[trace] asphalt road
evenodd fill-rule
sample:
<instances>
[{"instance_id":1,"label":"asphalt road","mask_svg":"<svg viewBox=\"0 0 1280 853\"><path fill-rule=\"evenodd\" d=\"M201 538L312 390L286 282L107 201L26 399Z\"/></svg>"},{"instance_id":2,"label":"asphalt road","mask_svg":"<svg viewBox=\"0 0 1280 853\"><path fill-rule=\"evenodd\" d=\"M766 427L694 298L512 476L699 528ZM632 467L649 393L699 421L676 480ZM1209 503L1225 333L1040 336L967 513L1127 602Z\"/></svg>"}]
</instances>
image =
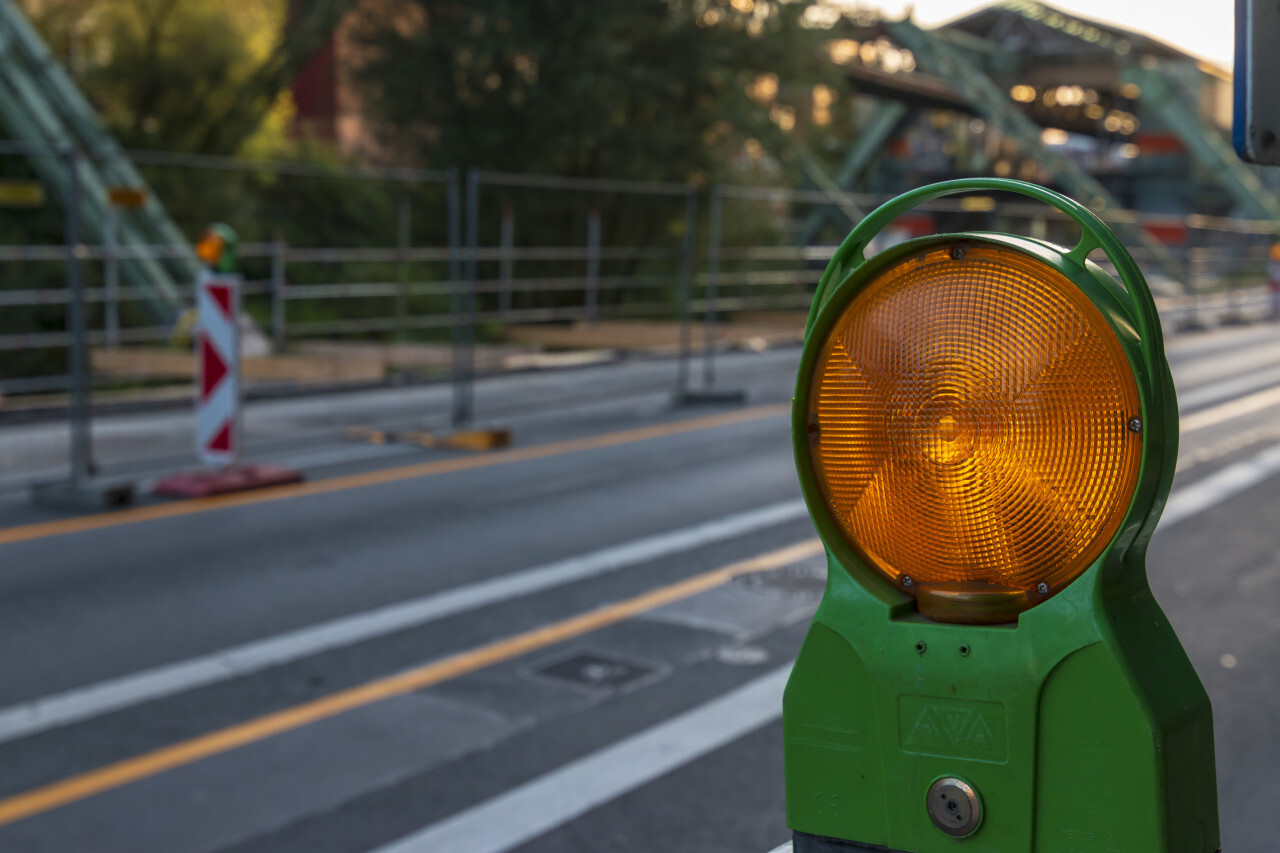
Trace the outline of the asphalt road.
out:
<instances>
[{"instance_id":1,"label":"asphalt road","mask_svg":"<svg viewBox=\"0 0 1280 853\"><path fill-rule=\"evenodd\" d=\"M327 468L346 460L377 465L416 456L417 449L400 447L342 447L334 439L346 429L371 427L387 430L441 430L449 428L452 411L452 389L447 382L419 386L255 400L245 405L242 429L246 451L251 458L311 468ZM651 408L668 403L677 380L677 361L671 358L630 357L614 363L571 369L509 374L476 384L473 415L479 425L517 426L522 441L550 440L563 434L569 419L591 418L591 429L609 428L600 417L610 410L628 415L637 404ZM93 418L93 461L104 476L147 479L191 465L194 425L190 406L129 414L105 414ZM26 490L27 484L66 477L70 433L67 421L47 418L23 422L15 415L0 421L0 493ZM720 354L715 363L721 384L731 389L752 386L776 388L792 381L796 356L789 350L757 354ZM700 358L690 364L691 384L702 389L705 364Z\"/></svg>"},{"instance_id":2,"label":"asphalt road","mask_svg":"<svg viewBox=\"0 0 1280 853\"><path fill-rule=\"evenodd\" d=\"M493 456L340 444L336 428L358 418L387 422L420 412L422 389L276 403L260 410L263 454L304 465L309 485L233 501L150 505L108 516L74 516L30 507L15 493L0 504L0 850L195 853L266 851L768 851L785 839L778 696L822 587L823 567L797 493L785 414L796 350L726 358L722 384L748 390L747 405L674 408L668 400L672 363L657 361L503 380L480 390L481 411L514 427L516 448ZM1280 830L1280 738L1280 561L1275 520L1280 496L1280 328L1252 326L1174 339L1169 349L1185 417L1175 494L1149 556L1151 581L1214 701L1224 850L1269 853ZM123 469L158 471L155 437L180 431L164 413L111 420L102 428ZM24 427L0 439L38 456L39 436ZM298 423L310 423L302 448L286 446Z\"/></svg>"}]
</instances>

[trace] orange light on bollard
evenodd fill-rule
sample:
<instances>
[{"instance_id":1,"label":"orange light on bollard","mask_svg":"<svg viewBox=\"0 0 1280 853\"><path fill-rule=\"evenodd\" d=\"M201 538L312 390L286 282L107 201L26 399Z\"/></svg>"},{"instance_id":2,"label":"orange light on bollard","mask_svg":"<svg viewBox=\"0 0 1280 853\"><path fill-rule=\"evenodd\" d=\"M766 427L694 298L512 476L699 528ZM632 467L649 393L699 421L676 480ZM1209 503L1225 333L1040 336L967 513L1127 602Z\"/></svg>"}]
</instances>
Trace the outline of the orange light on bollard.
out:
<instances>
[{"instance_id":1,"label":"orange light on bollard","mask_svg":"<svg viewBox=\"0 0 1280 853\"><path fill-rule=\"evenodd\" d=\"M225 246L225 241L222 236L212 230L207 230L201 237L197 243L195 249L197 257L207 266L211 268L218 268Z\"/></svg>"},{"instance_id":2,"label":"orange light on bollard","mask_svg":"<svg viewBox=\"0 0 1280 853\"><path fill-rule=\"evenodd\" d=\"M952 614L960 621L1003 621L1065 586L1092 564L1115 535L1129 507L1141 466L1140 396L1127 356L1097 307L1064 275L1029 255L997 246L956 244L939 247L888 268L866 283L833 325L817 359L808 422L821 439L810 445L816 480L838 526L866 563L918 599L921 611L941 620Z\"/></svg>"},{"instance_id":3,"label":"orange light on bollard","mask_svg":"<svg viewBox=\"0 0 1280 853\"><path fill-rule=\"evenodd\" d=\"M797 853L873 850L918 853L1056 851L1091 849L1140 853L1212 853L1219 848L1211 707L1208 696L1147 584L1145 553L1173 479L1177 458L1178 410L1154 299L1132 256L1091 210L1044 187L976 177L923 187L889 201L863 219L841 243L814 293L794 396L792 436L801 488L828 555L827 587L790 675L783 702L788 817ZM946 195L1009 192L1050 205L1081 228L1074 248L999 232L945 233L917 238L867 255L873 239L909 211ZM1100 250L1115 267L1114 277L1089 257Z\"/></svg>"}]
</instances>

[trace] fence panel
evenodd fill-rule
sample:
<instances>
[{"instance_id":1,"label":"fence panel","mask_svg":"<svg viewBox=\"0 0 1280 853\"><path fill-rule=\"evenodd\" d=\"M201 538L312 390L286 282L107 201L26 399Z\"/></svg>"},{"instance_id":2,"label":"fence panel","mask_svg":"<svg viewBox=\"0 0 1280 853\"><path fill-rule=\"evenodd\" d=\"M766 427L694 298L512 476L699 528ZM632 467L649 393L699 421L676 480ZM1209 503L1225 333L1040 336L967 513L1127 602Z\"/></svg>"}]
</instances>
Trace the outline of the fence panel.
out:
<instances>
[{"instance_id":1,"label":"fence panel","mask_svg":"<svg viewBox=\"0 0 1280 853\"><path fill-rule=\"evenodd\" d=\"M836 247L856 220L888 197L781 188L671 184L472 172L358 169L137 153L131 155L154 197L189 240L219 219L237 228L246 313L246 446L250 455L270 459L325 450L350 427L444 430L593 401L613 393L672 392L677 400L716 394L718 352L798 342L811 293ZM191 257L190 244L142 242L125 209L83 222L79 206L51 196L35 207L0 212L0 492L38 480L157 471L189 465L192 454L191 281L179 280L168 303L139 271L181 270ZM1119 213L1157 236L1183 273L1183 281L1152 275L1168 331L1256 319L1269 313L1264 271L1276 228L1257 221ZM998 230L1061 243L1075 242L1074 226L1049 208L982 197L939 200L898 220L872 249L936 231ZM49 157L70 175L92 177L93 154L0 144L0 180L33 182L32 156ZM623 361L628 368L582 382L527 374L541 369ZM86 191L79 181L63 181L66 193ZM1153 258L1137 253L1144 269L1159 269Z\"/></svg>"}]
</instances>

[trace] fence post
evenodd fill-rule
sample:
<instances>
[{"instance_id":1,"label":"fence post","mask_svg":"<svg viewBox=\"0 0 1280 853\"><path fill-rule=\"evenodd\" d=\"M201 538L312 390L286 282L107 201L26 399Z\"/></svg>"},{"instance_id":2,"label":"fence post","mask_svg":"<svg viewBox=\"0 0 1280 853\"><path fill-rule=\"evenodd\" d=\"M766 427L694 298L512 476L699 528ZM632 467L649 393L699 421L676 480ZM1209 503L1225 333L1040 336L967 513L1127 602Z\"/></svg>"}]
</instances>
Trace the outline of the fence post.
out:
<instances>
[{"instance_id":1,"label":"fence post","mask_svg":"<svg viewBox=\"0 0 1280 853\"><path fill-rule=\"evenodd\" d=\"M95 473L91 444L89 372L87 346L87 329L79 254L80 233L79 206L81 191L79 171L81 153L71 146L62 153L67 175L64 193L64 233L67 285L69 292L67 321L71 339L69 352L71 384L70 407L70 427L71 439L70 456L72 485L78 485Z\"/></svg>"},{"instance_id":2,"label":"fence post","mask_svg":"<svg viewBox=\"0 0 1280 853\"><path fill-rule=\"evenodd\" d=\"M704 390L709 391L713 388L715 380L714 360L715 356L719 267L722 237L722 218L724 199L721 187L717 184L710 192L708 221L707 270L704 357Z\"/></svg>"},{"instance_id":3,"label":"fence post","mask_svg":"<svg viewBox=\"0 0 1280 853\"><path fill-rule=\"evenodd\" d=\"M397 269L397 289L395 307L396 327L395 338L399 341L406 339L408 322L408 265L406 255L411 239L411 200L407 189L402 187L399 194L397 208L397 248L398 252Z\"/></svg>"},{"instance_id":4,"label":"fence post","mask_svg":"<svg viewBox=\"0 0 1280 853\"><path fill-rule=\"evenodd\" d=\"M278 236L272 241L271 272L271 327L274 346L277 352L282 352L286 345L287 332L286 325L286 311L285 242Z\"/></svg>"},{"instance_id":5,"label":"fence post","mask_svg":"<svg viewBox=\"0 0 1280 853\"><path fill-rule=\"evenodd\" d=\"M512 304L513 269L513 256L515 222L514 207L510 199L505 199L501 207L499 269L500 286L499 295L499 314L505 319L511 310Z\"/></svg>"},{"instance_id":6,"label":"fence post","mask_svg":"<svg viewBox=\"0 0 1280 853\"><path fill-rule=\"evenodd\" d=\"M104 329L107 347L116 348L120 341L119 300L119 214L114 204L108 204L104 213L103 240L106 251L104 270Z\"/></svg>"},{"instance_id":7,"label":"fence post","mask_svg":"<svg viewBox=\"0 0 1280 853\"><path fill-rule=\"evenodd\" d=\"M1211 295L1202 290L1201 283L1208 280L1200 266L1201 243L1196 229L1188 227L1184 249L1185 259L1186 291L1190 300L1190 311L1177 328L1184 331L1197 331L1209 328L1205 316L1205 297Z\"/></svg>"},{"instance_id":8,"label":"fence post","mask_svg":"<svg viewBox=\"0 0 1280 853\"><path fill-rule=\"evenodd\" d=\"M1236 252L1231 254L1223 265L1225 273L1226 312L1219 320L1219 325L1245 325L1248 321L1242 310L1243 306L1238 275L1240 267L1240 258L1244 254L1239 252L1237 245L1232 245Z\"/></svg>"},{"instance_id":9,"label":"fence post","mask_svg":"<svg viewBox=\"0 0 1280 853\"><path fill-rule=\"evenodd\" d=\"M1199 303L1199 297L1197 293L1196 280L1193 270L1193 229L1187 226L1183 249L1183 270L1185 289L1189 304L1189 310L1179 324L1179 329L1193 329L1198 323Z\"/></svg>"},{"instance_id":10,"label":"fence post","mask_svg":"<svg viewBox=\"0 0 1280 853\"><path fill-rule=\"evenodd\" d=\"M598 319L601 222L599 209L593 206L589 211L587 223L586 291L585 295L586 317L589 324L594 325Z\"/></svg>"},{"instance_id":11,"label":"fence post","mask_svg":"<svg viewBox=\"0 0 1280 853\"><path fill-rule=\"evenodd\" d=\"M451 324L453 343L453 398L452 425L458 428L471 422L472 413L475 306L475 292L478 269L477 261L479 216L479 172L473 168L468 170L466 178L466 234L465 269L462 275L454 279ZM451 229L450 241L452 249L457 241L458 186L455 173L450 183Z\"/></svg>"},{"instance_id":12,"label":"fence post","mask_svg":"<svg viewBox=\"0 0 1280 853\"><path fill-rule=\"evenodd\" d=\"M456 425L460 420L462 401L460 394L462 370L462 332L458 318L462 302L463 268L461 229L461 194L457 167L449 167L446 187L446 220L449 251L450 306L451 370L452 391L451 400L451 423Z\"/></svg>"},{"instance_id":13,"label":"fence post","mask_svg":"<svg viewBox=\"0 0 1280 853\"><path fill-rule=\"evenodd\" d=\"M684 232L679 259L678 282L679 320L679 350L675 399L682 403L689 400L689 364L691 349L690 296L697 211L696 188L690 185L687 190L684 217Z\"/></svg>"}]
</instances>

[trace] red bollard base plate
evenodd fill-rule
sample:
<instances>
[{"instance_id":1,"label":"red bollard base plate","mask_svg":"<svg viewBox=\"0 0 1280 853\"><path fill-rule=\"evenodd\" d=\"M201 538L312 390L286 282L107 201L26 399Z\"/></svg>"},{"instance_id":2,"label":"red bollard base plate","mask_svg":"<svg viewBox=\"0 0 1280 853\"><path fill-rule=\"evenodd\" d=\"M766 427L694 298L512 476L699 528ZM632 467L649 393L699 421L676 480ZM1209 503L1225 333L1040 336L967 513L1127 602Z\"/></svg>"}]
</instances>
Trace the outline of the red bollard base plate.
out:
<instances>
[{"instance_id":1,"label":"red bollard base plate","mask_svg":"<svg viewBox=\"0 0 1280 853\"><path fill-rule=\"evenodd\" d=\"M184 498L196 498L301 482L305 479L301 472L283 466L261 463L246 462L233 465L217 471L205 470L175 473L158 481L153 489L154 494L167 497Z\"/></svg>"}]
</instances>

